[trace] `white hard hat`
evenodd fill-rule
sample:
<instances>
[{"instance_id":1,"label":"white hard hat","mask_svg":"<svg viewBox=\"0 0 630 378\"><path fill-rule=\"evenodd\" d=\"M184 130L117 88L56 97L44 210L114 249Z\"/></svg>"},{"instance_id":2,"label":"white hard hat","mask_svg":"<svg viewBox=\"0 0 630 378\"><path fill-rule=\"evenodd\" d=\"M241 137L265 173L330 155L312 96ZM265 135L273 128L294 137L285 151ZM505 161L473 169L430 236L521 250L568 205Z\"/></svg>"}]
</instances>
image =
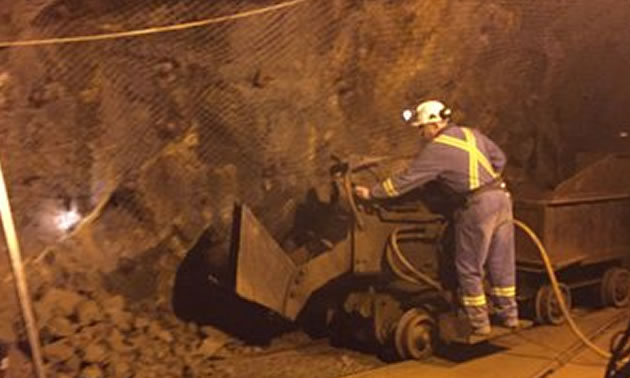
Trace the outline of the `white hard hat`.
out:
<instances>
[{"instance_id":1,"label":"white hard hat","mask_svg":"<svg viewBox=\"0 0 630 378\"><path fill-rule=\"evenodd\" d=\"M404 110L402 115L404 120L409 123L414 127L417 127L432 123L440 122L449 118L452 111L441 102L436 100L429 100L421 103L414 109L416 110L410 109Z\"/></svg>"}]
</instances>

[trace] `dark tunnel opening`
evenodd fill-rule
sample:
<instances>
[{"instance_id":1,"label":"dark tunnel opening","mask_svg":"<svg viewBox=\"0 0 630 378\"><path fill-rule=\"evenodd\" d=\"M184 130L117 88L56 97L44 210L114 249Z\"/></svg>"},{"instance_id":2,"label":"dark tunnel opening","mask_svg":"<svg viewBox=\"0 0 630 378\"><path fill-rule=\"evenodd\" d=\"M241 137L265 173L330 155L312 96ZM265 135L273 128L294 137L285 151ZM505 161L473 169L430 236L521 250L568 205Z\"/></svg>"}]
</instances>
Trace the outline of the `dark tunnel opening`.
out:
<instances>
[{"instance_id":1,"label":"dark tunnel opening","mask_svg":"<svg viewBox=\"0 0 630 378\"><path fill-rule=\"evenodd\" d=\"M261 306L244 300L237 296L227 280L220 283L214 278L215 274L209 266L208 261L208 253L216 247L210 232L204 232L198 241L185 257L178 268L173 288L172 305L176 316L183 321L196 323L200 325L212 325L249 343L265 345L274 337L290 330L295 327Z\"/></svg>"}]
</instances>

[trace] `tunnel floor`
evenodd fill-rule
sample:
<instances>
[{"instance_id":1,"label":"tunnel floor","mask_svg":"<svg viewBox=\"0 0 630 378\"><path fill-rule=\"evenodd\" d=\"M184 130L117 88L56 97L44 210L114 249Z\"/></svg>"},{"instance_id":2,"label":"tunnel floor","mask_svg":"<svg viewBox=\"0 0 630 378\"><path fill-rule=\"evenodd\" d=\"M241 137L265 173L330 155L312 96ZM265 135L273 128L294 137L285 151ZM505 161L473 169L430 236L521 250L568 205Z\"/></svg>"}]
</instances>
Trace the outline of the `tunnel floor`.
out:
<instances>
[{"instance_id":1,"label":"tunnel floor","mask_svg":"<svg viewBox=\"0 0 630 378\"><path fill-rule=\"evenodd\" d=\"M425 376L436 378L456 378L472 377L481 378L500 377L525 378L552 377L556 378L581 377L604 377L608 361L584 346L571 331L569 325L565 324L560 326L540 326L518 332L492 341L494 348L486 347L487 353L480 349L466 357L458 360L434 357L422 362L410 361L395 364L350 376L356 378L398 377L403 378ZM573 314L577 324L584 334L599 347L605 350L609 350L612 337L626 329L630 315L629 309L615 309L609 308L597 311L574 310Z\"/></svg>"}]
</instances>

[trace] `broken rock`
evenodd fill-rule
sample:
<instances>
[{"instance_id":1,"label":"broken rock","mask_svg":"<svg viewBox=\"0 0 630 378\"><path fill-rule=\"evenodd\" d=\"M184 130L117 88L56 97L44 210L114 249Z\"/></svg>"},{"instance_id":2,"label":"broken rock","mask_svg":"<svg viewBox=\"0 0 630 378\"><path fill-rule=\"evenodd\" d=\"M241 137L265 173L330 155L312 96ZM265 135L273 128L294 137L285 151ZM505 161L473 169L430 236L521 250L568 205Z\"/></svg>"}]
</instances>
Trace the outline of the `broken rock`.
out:
<instances>
[{"instance_id":1,"label":"broken rock","mask_svg":"<svg viewBox=\"0 0 630 378\"><path fill-rule=\"evenodd\" d=\"M131 330L133 322L133 316L131 313L123 311L117 311L115 312L110 312L109 315L111 322L115 324L117 328L123 331L127 331Z\"/></svg>"},{"instance_id":2,"label":"broken rock","mask_svg":"<svg viewBox=\"0 0 630 378\"><path fill-rule=\"evenodd\" d=\"M111 314L113 312L117 312L124 311L125 305L125 301L124 297L120 295L115 295L117 296L110 297L102 301L102 305L104 309L107 314Z\"/></svg>"},{"instance_id":3,"label":"broken rock","mask_svg":"<svg viewBox=\"0 0 630 378\"><path fill-rule=\"evenodd\" d=\"M202 341L195 352L196 355L200 355L203 358L209 358L215 355L226 343L228 339L217 339L208 337Z\"/></svg>"},{"instance_id":4,"label":"broken rock","mask_svg":"<svg viewBox=\"0 0 630 378\"><path fill-rule=\"evenodd\" d=\"M84 356L83 355L84 361L92 363L99 363L104 361L107 356L108 351L105 345L98 343L93 343L86 346L83 352Z\"/></svg>"},{"instance_id":5,"label":"broken rock","mask_svg":"<svg viewBox=\"0 0 630 378\"><path fill-rule=\"evenodd\" d=\"M63 365L69 370L67 371L77 372L81 369L82 361L75 353L71 358L64 362Z\"/></svg>"},{"instance_id":6,"label":"broken rock","mask_svg":"<svg viewBox=\"0 0 630 378\"><path fill-rule=\"evenodd\" d=\"M126 378L132 376L132 370L130 364L126 361L120 358L116 358L111 361L108 366L107 369L108 376L120 378Z\"/></svg>"},{"instance_id":7,"label":"broken rock","mask_svg":"<svg viewBox=\"0 0 630 378\"><path fill-rule=\"evenodd\" d=\"M86 298L72 291L54 288L46 292L42 299L35 304L35 307L39 321L45 323L49 319L56 315L64 317L68 317L74 314L78 304Z\"/></svg>"},{"instance_id":8,"label":"broken rock","mask_svg":"<svg viewBox=\"0 0 630 378\"><path fill-rule=\"evenodd\" d=\"M82 302L77 305L77 315L79 320L79 324L83 326L90 325L102 320L102 310L95 301L91 300L87 300Z\"/></svg>"},{"instance_id":9,"label":"broken rock","mask_svg":"<svg viewBox=\"0 0 630 378\"><path fill-rule=\"evenodd\" d=\"M112 331L112 327L107 325L103 323L97 323L95 325L83 328L77 333L76 333L71 337L75 345L80 346L84 346L94 342L97 342L105 339Z\"/></svg>"},{"instance_id":10,"label":"broken rock","mask_svg":"<svg viewBox=\"0 0 630 378\"><path fill-rule=\"evenodd\" d=\"M142 330L149 326L149 320L143 317L138 316L135 320L134 325L135 328L139 330Z\"/></svg>"},{"instance_id":11,"label":"broken rock","mask_svg":"<svg viewBox=\"0 0 630 378\"><path fill-rule=\"evenodd\" d=\"M101 378L104 376L102 371L98 366L92 365L85 368L81 371L80 378Z\"/></svg>"},{"instance_id":12,"label":"broken rock","mask_svg":"<svg viewBox=\"0 0 630 378\"><path fill-rule=\"evenodd\" d=\"M119 353L124 353L132 350L132 346L125 344L125 339L121 332L117 329L113 329L111 333L107 336L106 340L108 344L112 351Z\"/></svg>"},{"instance_id":13,"label":"broken rock","mask_svg":"<svg viewBox=\"0 0 630 378\"><path fill-rule=\"evenodd\" d=\"M63 339L47 345L43 347L43 353L47 360L53 362L63 362L68 360L74 356L74 349L71 344L67 339Z\"/></svg>"},{"instance_id":14,"label":"broken rock","mask_svg":"<svg viewBox=\"0 0 630 378\"><path fill-rule=\"evenodd\" d=\"M72 335L76 332L77 327L69 319L60 316L56 316L49 320L46 326L51 335L55 336L66 337Z\"/></svg>"}]
</instances>

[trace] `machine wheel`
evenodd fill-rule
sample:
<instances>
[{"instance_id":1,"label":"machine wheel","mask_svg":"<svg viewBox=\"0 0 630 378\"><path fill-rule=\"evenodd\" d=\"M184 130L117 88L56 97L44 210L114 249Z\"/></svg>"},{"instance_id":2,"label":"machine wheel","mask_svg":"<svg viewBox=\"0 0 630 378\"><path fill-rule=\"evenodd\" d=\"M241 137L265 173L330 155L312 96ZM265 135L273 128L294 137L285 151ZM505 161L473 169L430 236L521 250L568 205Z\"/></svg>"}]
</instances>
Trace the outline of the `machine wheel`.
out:
<instances>
[{"instance_id":1,"label":"machine wheel","mask_svg":"<svg viewBox=\"0 0 630 378\"><path fill-rule=\"evenodd\" d=\"M604 306L625 307L630 303L630 273L626 268L612 267L606 271L603 277L601 285L601 299Z\"/></svg>"},{"instance_id":2,"label":"machine wheel","mask_svg":"<svg viewBox=\"0 0 630 378\"><path fill-rule=\"evenodd\" d=\"M535 299L535 318L538 323L542 324L547 323L555 325L562 324L565 320L561 309L551 285L543 285L537 291ZM560 283L559 286L568 309L571 309L571 293L569 288L567 285Z\"/></svg>"},{"instance_id":3,"label":"machine wheel","mask_svg":"<svg viewBox=\"0 0 630 378\"><path fill-rule=\"evenodd\" d=\"M431 316L426 311L416 308L412 308L403 314L396 327L394 337L395 347L397 355L403 360L410 359L422 360L432 355L433 351L433 344L435 340L435 323Z\"/></svg>"}]
</instances>

